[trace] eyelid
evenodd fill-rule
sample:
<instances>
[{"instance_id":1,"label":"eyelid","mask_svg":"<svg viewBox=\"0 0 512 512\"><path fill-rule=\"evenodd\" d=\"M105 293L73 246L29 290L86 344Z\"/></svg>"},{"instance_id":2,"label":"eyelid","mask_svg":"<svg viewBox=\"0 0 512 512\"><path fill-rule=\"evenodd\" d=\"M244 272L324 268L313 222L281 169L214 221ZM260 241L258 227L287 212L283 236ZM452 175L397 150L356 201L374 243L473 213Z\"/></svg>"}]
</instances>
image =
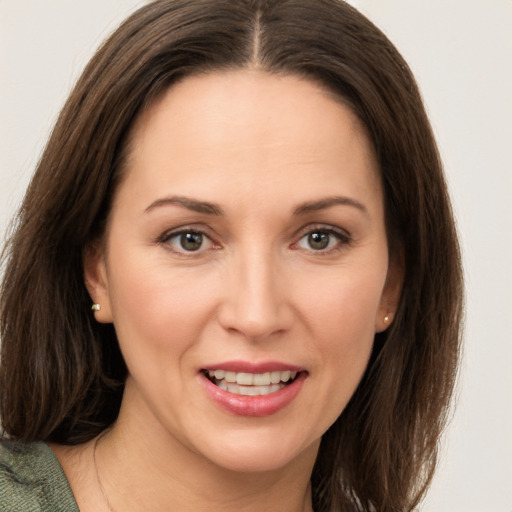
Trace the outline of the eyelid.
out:
<instances>
[{"instance_id":1,"label":"eyelid","mask_svg":"<svg viewBox=\"0 0 512 512\"><path fill-rule=\"evenodd\" d=\"M336 236L339 240L340 243L334 247L323 250L316 250L310 249L310 252L320 255L323 254L329 254L330 252L334 252L341 249L352 242L352 236L347 230L328 224L309 224L298 231L295 236L296 241L292 245L293 249L298 249L297 244L306 236L315 232L324 232Z\"/></svg>"},{"instance_id":2,"label":"eyelid","mask_svg":"<svg viewBox=\"0 0 512 512\"><path fill-rule=\"evenodd\" d=\"M198 227L193 225L186 225L171 229L164 232L157 238L156 243L158 244L165 245L168 250L180 256L189 257L199 256L209 249L216 249L220 248L220 244L215 240L208 230L202 227ZM186 233L195 233L201 235L210 241L212 247L195 251L175 250L168 242L173 238L184 234Z\"/></svg>"},{"instance_id":3,"label":"eyelid","mask_svg":"<svg viewBox=\"0 0 512 512\"><path fill-rule=\"evenodd\" d=\"M330 232L339 235L339 236L347 239L351 239L352 237L351 233L347 230L330 224L322 223L313 223L305 226L301 228L295 233L294 238L300 238L307 234L317 231Z\"/></svg>"}]
</instances>

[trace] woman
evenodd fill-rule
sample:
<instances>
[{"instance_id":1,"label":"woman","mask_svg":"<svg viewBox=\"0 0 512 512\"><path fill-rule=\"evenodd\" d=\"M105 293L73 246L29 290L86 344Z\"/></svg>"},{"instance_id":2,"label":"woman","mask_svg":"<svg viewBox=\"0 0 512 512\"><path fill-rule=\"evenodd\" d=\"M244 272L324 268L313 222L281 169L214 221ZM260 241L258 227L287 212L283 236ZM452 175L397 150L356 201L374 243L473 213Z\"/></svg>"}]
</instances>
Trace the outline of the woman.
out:
<instances>
[{"instance_id":1,"label":"woman","mask_svg":"<svg viewBox=\"0 0 512 512\"><path fill-rule=\"evenodd\" d=\"M0 407L6 438L1 446L0 505L8 509L63 510L287 510L291 511L412 510L424 496L435 467L437 445L451 396L458 358L462 287L458 246L439 156L414 80L405 62L382 33L354 9L337 0L221 1L158 0L139 10L112 35L90 62L63 109L25 198L16 230L5 253L6 269L2 291L2 364L0 372Z\"/></svg>"}]
</instances>

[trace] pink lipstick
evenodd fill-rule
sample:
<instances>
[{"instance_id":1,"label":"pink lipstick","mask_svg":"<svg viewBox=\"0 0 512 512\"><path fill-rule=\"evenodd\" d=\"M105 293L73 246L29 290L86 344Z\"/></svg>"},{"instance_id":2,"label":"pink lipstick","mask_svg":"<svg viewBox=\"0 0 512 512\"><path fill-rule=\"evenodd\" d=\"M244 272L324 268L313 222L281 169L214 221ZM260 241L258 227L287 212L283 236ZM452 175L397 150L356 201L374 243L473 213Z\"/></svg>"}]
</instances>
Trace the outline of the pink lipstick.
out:
<instances>
[{"instance_id":1,"label":"pink lipstick","mask_svg":"<svg viewBox=\"0 0 512 512\"><path fill-rule=\"evenodd\" d=\"M267 416L278 412L292 402L301 390L308 373L302 368L292 365L276 362L255 363L236 361L231 361L207 366L201 370L201 381L207 394L219 407L234 415L256 417Z\"/></svg>"}]
</instances>

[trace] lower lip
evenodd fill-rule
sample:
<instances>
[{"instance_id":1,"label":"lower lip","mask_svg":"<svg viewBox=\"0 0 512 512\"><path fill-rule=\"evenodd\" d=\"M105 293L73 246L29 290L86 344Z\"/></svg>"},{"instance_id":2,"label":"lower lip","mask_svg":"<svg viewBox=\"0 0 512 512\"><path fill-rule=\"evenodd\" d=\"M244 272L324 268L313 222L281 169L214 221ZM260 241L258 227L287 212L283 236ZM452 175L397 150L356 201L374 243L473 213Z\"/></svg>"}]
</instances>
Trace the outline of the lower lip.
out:
<instances>
[{"instance_id":1,"label":"lower lip","mask_svg":"<svg viewBox=\"0 0 512 512\"><path fill-rule=\"evenodd\" d=\"M213 383L204 375L202 375L202 381L207 393L218 406L229 413L240 416L257 417L269 416L278 412L283 409L293 401L300 391L306 378L305 372L299 375L294 381L278 391L266 395L252 396L239 395L223 390Z\"/></svg>"}]
</instances>

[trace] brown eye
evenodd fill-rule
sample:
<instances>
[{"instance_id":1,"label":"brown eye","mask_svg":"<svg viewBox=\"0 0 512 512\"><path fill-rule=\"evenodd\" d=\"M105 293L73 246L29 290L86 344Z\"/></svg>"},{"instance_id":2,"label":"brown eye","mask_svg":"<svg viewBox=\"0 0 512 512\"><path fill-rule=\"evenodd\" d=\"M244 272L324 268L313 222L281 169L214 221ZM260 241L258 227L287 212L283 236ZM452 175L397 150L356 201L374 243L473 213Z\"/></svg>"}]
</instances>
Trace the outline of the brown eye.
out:
<instances>
[{"instance_id":1,"label":"brown eye","mask_svg":"<svg viewBox=\"0 0 512 512\"><path fill-rule=\"evenodd\" d=\"M200 249L203 243L203 235L200 233L187 232L189 233L182 233L179 237L179 241L181 248L187 251L196 251Z\"/></svg>"}]
</instances>

